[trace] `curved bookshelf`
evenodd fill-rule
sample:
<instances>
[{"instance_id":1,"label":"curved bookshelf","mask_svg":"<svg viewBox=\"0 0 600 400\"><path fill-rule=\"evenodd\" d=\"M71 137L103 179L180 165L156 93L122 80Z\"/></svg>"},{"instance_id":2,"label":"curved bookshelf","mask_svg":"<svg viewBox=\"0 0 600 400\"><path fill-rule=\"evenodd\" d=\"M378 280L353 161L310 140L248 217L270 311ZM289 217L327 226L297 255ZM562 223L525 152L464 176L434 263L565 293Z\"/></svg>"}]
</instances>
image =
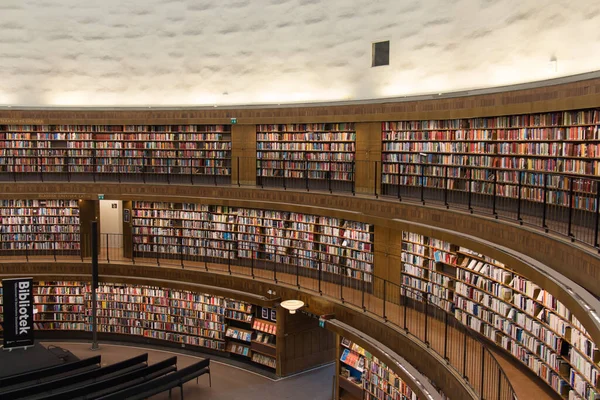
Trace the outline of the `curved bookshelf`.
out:
<instances>
[{"instance_id":1,"label":"curved bookshelf","mask_svg":"<svg viewBox=\"0 0 600 400\"><path fill-rule=\"evenodd\" d=\"M444 241L408 232L402 232L402 266L401 279L404 285L417 290L430 301L449 312L453 313L458 320L508 352L525 364L565 399L599 399L600 354L596 345L582 325L563 304L542 288L503 264L486 256Z\"/></svg>"},{"instance_id":2,"label":"curved bookshelf","mask_svg":"<svg viewBox=\"0 0 600 400\"><path fill-rule=\"evenodd\" d=\"M121 175L142 176L152 179L170 181L171 177L184 183L211 176L207 182L231 176L231 131L229 125L0 125L0 170L7 177L30 179L42 174L50 178L58 179L64 177L82 180L115 180Z\"/></svg>"},{"instance_id":3,"label":"curved bookshelf","mask_svg":"<svg viewBox=\"0 0 600 400\"><path fill-rule=\"evenodd\" d=\"M135 256L178 258L182 256L198 259L213 258L222 263L233 261L251 263L261 261L301 268L307 273L319 271L333 275L344 275L359 281L371 282L373 271L373 225L335 218L300 213L241 208L191 203L135 202L132 211L132 230Z\"/></svg>"},{"instance_id":4,"label":"curved bookshelf","mask_svg":"<svg viewBox=\"0 0 600 400\"><path fill-rule=\"evenodd\" d=\"M542 202L569 207L572 198L574 208L589 211L596 211L597 181L592 178L600 178L600 109L583 110L486 118L443 120L384 122L382 126L382 182L384 193L394 194L399 191L399 186L423 186L429 189L443 189L504 197L510 199L521 199L538 203Z\"/></svg>"},{"instance_id":5,"label":"curved bookshelf","mask_svg":"<svg viewBox=\"0 0 600 400\"><path fill-rule=\"evenodd\" d=\"M269 185L273 181L282 180L286 185L311 187L313 181L316 187L327 188L328 182L335 181L337 185L343 185L347 186L355 180L354 164L356 147L356 135L354 123L331 123L315 124L261 125L256 126L256 143L257 177L260 183Z\"/></svg>"}]
</instances>

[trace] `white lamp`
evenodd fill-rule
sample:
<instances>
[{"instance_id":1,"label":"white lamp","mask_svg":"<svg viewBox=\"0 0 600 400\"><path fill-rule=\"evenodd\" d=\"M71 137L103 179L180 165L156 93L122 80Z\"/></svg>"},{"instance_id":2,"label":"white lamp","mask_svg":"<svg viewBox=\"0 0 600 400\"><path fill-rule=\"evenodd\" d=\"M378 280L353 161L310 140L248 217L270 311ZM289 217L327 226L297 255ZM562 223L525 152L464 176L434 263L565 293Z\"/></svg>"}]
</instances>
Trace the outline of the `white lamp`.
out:
<instances>
[{"instance_id":1,"label":"white lamp","mask_svg":"<svg viewBox=\"0 0 600 400\"><path fill-rule=\"evenodd\" d=\"M285 309L288 310L290 314L295 314L297 310L304 306L304 302L303 302L299 300L286 300L279 304Z\"/></svg>"}]
</instances>

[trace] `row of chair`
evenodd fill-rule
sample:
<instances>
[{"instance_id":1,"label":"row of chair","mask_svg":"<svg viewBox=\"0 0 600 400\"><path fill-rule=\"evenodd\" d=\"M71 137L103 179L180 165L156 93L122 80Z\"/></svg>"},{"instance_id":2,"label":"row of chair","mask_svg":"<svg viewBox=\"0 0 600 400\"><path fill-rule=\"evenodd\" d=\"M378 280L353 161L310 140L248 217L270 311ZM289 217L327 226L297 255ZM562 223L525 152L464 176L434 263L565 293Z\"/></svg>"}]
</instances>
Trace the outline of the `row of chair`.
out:
<instances>
[{"instance_id":1,"label":"row of chair","mask_svg":"<svg viewBox=\"0 0 600 400\"><path fill-rule=\"evenodd\" d=\"M183 399L183 384L195 378L198 383L198 378L205 374L209 374L209 385L213 386L210 375L210 359L206 359L177 371L177 356L148 366L148 353L104 367L101 367L101 357L97 356L74 362L0 378L0 400L26 399L31 400L88 399L118 400L131 399L143 399L168 390L170 395L173 388L179 387Z\"/></svg>"}]
</instances>

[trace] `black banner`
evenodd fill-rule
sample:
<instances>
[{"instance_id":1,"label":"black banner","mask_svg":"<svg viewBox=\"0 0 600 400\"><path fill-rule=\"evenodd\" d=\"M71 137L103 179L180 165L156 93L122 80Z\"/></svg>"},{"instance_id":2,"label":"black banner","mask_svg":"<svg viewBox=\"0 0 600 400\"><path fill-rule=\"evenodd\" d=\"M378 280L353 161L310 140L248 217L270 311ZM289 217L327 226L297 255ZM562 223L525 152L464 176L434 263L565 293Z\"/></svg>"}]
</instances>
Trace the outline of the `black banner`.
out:
<instances>
[{"instance_id":1,"label":"black banner","mask_svg":"<svg viewBox=\"0 0 600 400\"><path fill-rule=\"evenodd\" d=\"M32 278L2 279L3 295L3 324L4 348L9 348L29 346L33 345L34 341L33 300L33 282Z\"/></svg>"}]
</instances>

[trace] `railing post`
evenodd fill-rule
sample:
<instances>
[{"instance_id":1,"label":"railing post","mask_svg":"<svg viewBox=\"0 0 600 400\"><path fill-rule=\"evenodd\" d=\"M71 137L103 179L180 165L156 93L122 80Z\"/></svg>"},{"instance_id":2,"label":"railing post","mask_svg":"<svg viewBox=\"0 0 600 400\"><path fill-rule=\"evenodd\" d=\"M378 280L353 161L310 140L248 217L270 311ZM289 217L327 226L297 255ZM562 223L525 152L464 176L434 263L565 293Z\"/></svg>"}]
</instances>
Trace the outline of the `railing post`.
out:
<instances>
[{"instance_id":1,"label":"railing post","mask_svg":"<svg viewBox=\"0 0 600 400\"><path fill-rule=\"evenodd\" d=\"M354 159L352 162L352 175L351 186L352 194L354 197L355 193L355 189L356 171L356 163Z\"/></svg>"},{"instance_id":2,"label":"railing post","mask_svg":"<svg viewBox=\"0 0 600 400\"><path fill-rule=\"evenodd\" d=\"M387 280L384 279L383 282L383 314L382 316L387 323L386 308L386 286Z\"/></svg>"},{"instance_id":3,"label":"railing post","mask_svg":"<svg viewBox=\"0 0 600 400\"><path fill-rule=\"evenodd\" d=\"M96 174L98 166L97 161L97 152L95 148L93 150L93 155L92 172L93 182L96 182ZM94 145L95 146L95 142L94 143L93 141Z\"/></svg>"},{"instance_id":4,"label":"railing post","mask_svg":"<svg viewBox=\"0 0 600 400\"><path fill-rule=\"evenodd\" d=\"M343 284L345 276L344 266L340 266L340 299L344 304L343 289Z\"/></svg>"},{"instance_id":5,"label":"railing post","mask_svg":"<svg viewBox=\"0 0 600 400\"><path fill-rule=\"evenodd\" d=\"M207 254L206 249L205 249L203 257L204 261L205 269L208 273L209 270L207 260L208 255Z\"/></svg>"},{"instance_id":6,"label":"railing post","mask_svg":"<svg viewBox=\"0 0 600 400\"><path fill-rule=\"evenodd\" d=\"M300 289L299 276L299 267L297 263L296 266L296 285L298 289Z\"/></svg>"},{"instance_id":7,"label":"railing post","mask_svg":"<svg viewBox=\"0 0 600 400\"><path fill-rule=\"evenodd\" d=\"M193 163L193 158L191 155L189 158L190 177L190 182L193 186L194 182L194 178L193 169L194 168ZM239 178L239 166L238 168L238 180Z\"/></svg>"},{"instance_id":8,"label":"railing post","mask_svg":"<svg viewBox=\"0 0 600 400\"><path fill-rule=\"evenodd\" d=\"M213 165L212 170L214 185L216 186L218 185L217 180L217 171L216 162L214 162Z\"/></svg>"},{"instance_id":9,"label":"railing post","mask_svg":"<svg viewBox=\"0 0 600 400\"><path fill-rule=\"evenodd\" d=\"M28 253L28 247L30 242L29 241L25 241L25 251L26 261L29 262Z\"/></svg>"},{"instance_id":10,"label":"railing post","mask_svg":"<svg viewBox=\"0 0 600 400\"><path fill-rule=\"evenodd\" d=\"M237 184L239 188L241 186L240 181L240 163L239 156L236 157L237 163Z\"/></svg>"},{"instance_id":11,"label":"railing post","mask_svg":"<svg viewBox=\"0 0 600 400\"><path fill-rule=\"evenodd\" d=\"M37 159L38 163L38 167L41 181L44 182L44 168L42 160L42 157L39 157L41 153L41 150L39 150L38 153L38 157Z\"/></svg>"},{"instance_id":12,"label":"railing post","mask_svg":"<svg viewBox=\"0 0 600 400\"><path fill-rule=\"evenodd\" d=\"M572 232L572 227L573 205L573 198L574 194L573 181L573 177L569 178L569 212L568 231L568 235L571 239L571 242L575 240L574 236Z\"/></svg>"},{"instance_id":13,"label":"railing post","mask_svg":"<svg viewBox=\"0 0 600 400\"><path fill-rule=\"evenodd\" d=\"M57 261L56 248L57 242L56 237L56 233L53 233L53 257L55 262Z\"/></svg>"},{"instance_id":14,"label":"railing post","mask_svg":"<svg viewBox=\"0 0 600 400\"><path fill-rule=\"evenodd\" d=\"M523 174L522 172L518 172L518 194L517 215L517 221L522 225L521 211L522 195L522 180Z\"/></svg>"},{"instance_id":15,"label":"railing post","mask_svg":"<svg viewBox=\"0 0 600 400\"><path fill-rule=\"evenodd\" d=\"M273 275L273 279L275 283L279 282L277 280L277 264L279 263L274 263Z\"/></svg>"},{"instance_id":16,"label":"railing post","mask_svg":"<svg viewBox=\"0 0 600 400\"><path fill-rule=\"evenodd\" d=\"M82 263L84 260L84 243L87 243L87 241L82 240L85 236L85 235L81 233L79 234L80 238L80 244L79 248L80 256ZM133 250L132 251L133 253Z\"/></svg>"},{"instance_id":17,"label":"railing post","mask_svg":"<svg viewBox=\"0 0 600 400\"><path fill-rule=\"evenodd\" d=\"M362 281L362 307L364 312L366 312L365 301L365 275L364 271L361 271Z\"/></svg>"},{"instance_id":18,"label":"railing post","mask_svg":"<svg viewBox=\"0 0 600 400\"><path fill-rule=\"evenodd\" d=\"M600 216L600 181L596 181L596 188L597 192L596 199L596 211L595 222L596 220L595 227L595 240L594 244L596 248L600 247L599 238Z\"/></svg>"},{"instance_id":19,"label":"railing post","mask_svg":"<svg viewBox=\"0 0 600 400\"><path fill-rule=\"evenodd\" d=\"M401 293L402 302L403 308L404 306L403 319L403 329L406 331L404 332L408 332L407 323L407 298L408 298L405 293L403 296Z\"/></svg>"},{"instance_id":20,"label":"railing post","mask_svg":"<svg viewBox=\"0 0 600 400\"><path fill-rule=\"evenodd\" d=\"M283 187L285 191L287 189L286 184L286 162L285 158L282 162L282 167L283 183Z\"/></svg>"},{"instance_id":21,"label":"railing post","mask_svg":"<svg viewBox=\"0 0 600 400\"><path fill-rule=\"evenodd\" d=\"M305 158L304 163L304 167L305 181L305 185L307 192L310 190L309 185L309 175L308 162Z\"/></svg>"},{"instance_id":22,"label":"railing post","mask_svg":"<svg viewBox=\"0 0 600 400\"><path fill-rule=\"evenodd\" d=\"M498 171L494 169L493 176L493 197L492 199L493 203L493 207L492 212L496 219L498 218L496 207L497 197L497 175Z\"/></svg>"},{"instance_id":23,"label":"railing post","mask_svg":"<svg viewBox=\"0 0 600 400\"><path fill-rule=\"evenodd\" d=\"M107 263L110 263L109 252L109 247L108 238L109 234L107 232L106 237L106 251Z\"/></svg>"},{"instance_id":24,"label":"railing post","mask_svg":"<svg viewBox=\"0 0 600 400\"><path fill-rule=\"evenodd\" d=\"M156 243L156 258L157 266L160 266L160 243Z\"/></svg>"},{"instance_id":25,"label":"railing post","mask_svg":"<svg viewBox=\"0 0 600 400\"><path fill-rule=\"evenodd\" d=\"M70 182L71 180L71 175L69 162L70 158L67 154L66 157L67 176L67 181ZM68 153L69 150L67 150L67 152Z\"/></svg>"},{"instance_id":26,"label":"railing post","mask_svg":"<svg viewBox=\"0 0 600 400\"><path fill-rule=\"evenodd\" d=\"M122 156L121 158L122 150L118 150L119 155L117 157L117 172L118 182L121 183L121 167L120 169L121 163L120 163Z\"/></svg>"},{"instance_id":27,"label":"railing post","mask_svg":"<svg viewBox=\"0 0 600 400\"><path fill-rule=\"evenodd\" d=\"M472 204L472 169L467 167L468 175L468 210L471 212L469 213L473 213Z\"/></svg>"},{"instance_id":28,"label":"railing post","mask_svg":"<svg viewBox=\"0 0 600 400\"><path fill-rule=\"evenodd\" d=\"M322 279L322 263L320 260L319 264L318 275L318 290L320 295L322 295L321 285Z\"/></svg>"},{"instance_id":29,"label":"railing post","mask_svg":"<svg viewBox=\"0 0 600 400\"><path fill-rule=\"evenodd\" d=\"M378 180L378 176L377 172L378 168L377 167L378 162L376 161L375 160L374 167L374 194L377 199L378 197L377 184Z\"/></svg>"},{"instance_id":30,"label":"railing post","mask_svg":"<svg viewBox=\"0 0 600 400\"><path fill-rule=\"evenodd\" d=\"M255 256L254 251L252 252L251 267L251 274L253 280L255 278L254 274L254 270Z\"/></svg>"},{"instance_id":31,"label":"railing post","mask_svg":"<svg viewBox=\"0 0 600 400\"><path fill-rule=\"evenodd\" d=\"M444 181L444 204L447 209L449 208L448 199L448 167L446 164L445 168Z\"/></svg>"},{"instance_id":32,"label":"railing post","mask_svg":"<svg viewBox=\"0 0 600 400\"><path fill-rule=\"evenodd\" d=\"M183 243L183 237L181 237L180 246L180 264L182 268L183 270L184 268L184 260Z\"/></svg>"},{"instance_id":33,"label":"railing post","mask_svg":"<svg viewBox=\"0 0 600 400\"><path fill-rule=\"evenodd\" d=\"M447 356L448 333L448 312L445 312L444 315L444 352L443 356L445 360L449 363L449 359Z\"/></svg>"},{"instance_id":34,"label":"railing post","mask_svg":"<svg viewBox=\"0 0 600 400\"><path fill-rule=\"evenodd\" d=\"M328 183L328 189L331 194L332 192L332 187L331 170L331 163L329 163L329 170L327 171Z\"/></svg>"},{"instance_id":35,"label":"railing post","mask_svg":"<svg viewBox=\"0 0 600 400\"><path fill-rule=\"evenodd\" d=\"M424 342L429 348L428 335L428 317L429 311L428 313L429 306L428 308L429 301L428 296L429 298L429 293L425 293L425 300L424 304L425 308L425 314L424 333Z\"/></svg>"},{"instance_id":36,"label":"railing post","mask_svg":"<svg viewBox=\"0 0 600 400\"><path fill-rule=\"evenodd\" d=\"M547 234L548 228L546 223L547 213L547 202L548 184L547 186L548 177L545 173L543 176L544 184L543 203L543 207L542 226L545 230Z\"/></svg>"},{"instance_id":37,"label":"railing post","mask_svg":"<svg viewBox=\"0 0 600 400\"><path fill-rule=\"evenodd\" d=\"M15 160L16 160L16 156L13 156L12 158L13 176L14 182L17 182L17 176Z\"/></svg>"},{"instance_id":38,"label":"railing post","mask_svg":"<svg viewBox=\"0 0 600 400\"><path fill-rule=\"evenodd\" d=\"M482 362L481 369L481 384L480 395L482 400L484 399L484 393L483 389L484 387L485 367L485 347L481 346L482 351L482 355L481 364Z\"/></svg>"},{"instance_id":39,"label":"railing post","mask_svg":"<svg viewBox=\"0 0 600 400\"><path fill-rule=\"evenodd\" d=\"M398 163L396 165L398 169L397 180L397 196L399 201L402 201L401 192L401 165L402 164Z\"/></svg>"},{"instance_id":40,"label":"railing post","mask_svg":"<svg viewBox=\"0 0 600 400\"><path fill-rule=\"evenodd\" d=\"M463 378L468 381L468 379L466 375L467 353L467 334L466 329L468 328L463 328L463 333L464 337L463 344Z\"/></svg>"},{"instance_id":41,"label":"railing post","mask_svg":"<svg viewBox=\"0 0 600 400\"><path fill-rule=\"evenodd\" d=\"M228 272L230 276L232 274L231 267L231 250L232 244L231 242L227 242L228 244ZM253 254L253 250L251 248L251 250Z\"/></svg>"},{"instance_id":42,"label":"railing post","mask_svg":"<svg viewBox=\"0 0 600 400\"><path fill-rule=\"evenodd\" d=\"M424 197L424 174L425 166L424 164L420 164L420 168L421 172L420 177L420 200L422 204L425 204Z\"/></svg>"}]
</instances>

